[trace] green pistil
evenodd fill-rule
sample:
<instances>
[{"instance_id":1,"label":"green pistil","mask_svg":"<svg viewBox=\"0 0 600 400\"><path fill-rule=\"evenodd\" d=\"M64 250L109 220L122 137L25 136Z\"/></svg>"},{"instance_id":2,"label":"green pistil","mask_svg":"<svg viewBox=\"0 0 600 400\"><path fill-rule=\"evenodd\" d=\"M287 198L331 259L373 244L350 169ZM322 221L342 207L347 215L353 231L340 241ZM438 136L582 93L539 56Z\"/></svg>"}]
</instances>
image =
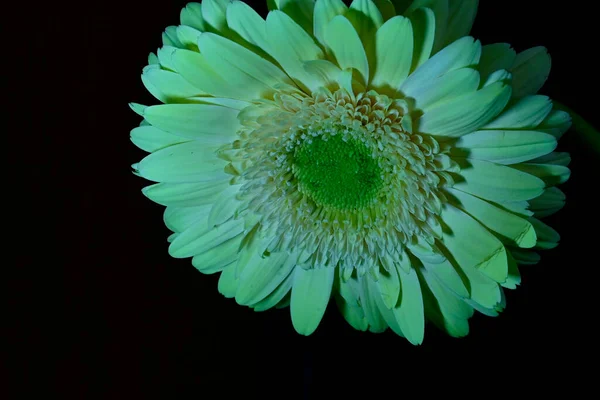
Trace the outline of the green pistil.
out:
<instances>
[{"instance_id":1,"label":"green pistil","mask_svg":"<svg viewBox=\"0 0 600 400\"><path fill-rule=\"evenodd\" d=\"M352 139L344 140L340 134L323 139L321 136L313 137L312 141L307 141L297 148L294 155L293 170L298 181L300 190L311 198L318 204L344 210L361 208L370 203L377 194L383 182L381 178L381 171L369 148L362 143Z\"/></svg>"}]
</instances>

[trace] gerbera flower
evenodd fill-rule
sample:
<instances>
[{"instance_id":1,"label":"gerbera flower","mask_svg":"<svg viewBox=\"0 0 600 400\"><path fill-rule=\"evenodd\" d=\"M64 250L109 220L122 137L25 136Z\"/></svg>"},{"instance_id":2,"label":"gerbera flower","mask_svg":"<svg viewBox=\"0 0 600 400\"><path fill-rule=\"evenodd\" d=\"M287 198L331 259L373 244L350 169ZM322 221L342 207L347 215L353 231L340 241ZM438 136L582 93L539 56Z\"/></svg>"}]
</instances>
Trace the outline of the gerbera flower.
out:
<instances>
[{"instance_id":1,"label":"gerbera flower","mask_svg":"<svg viewBox=\"0 0 600 400\"><path fill-rule=\"evenodd\" d=\"M533 264L540 259L535 250L555 247L560 236L539 219L560 210L566 198L556 186L569 178L569 155L555 151L559 137L571 126L569 114L556 110L548 97L536 94L548 77L551 59L543 47L532 48L518 54L507 44L483 45L468 35L478 6L478 0L356 0L348 7L340 0L271 1L266 20L241 1L208 0L189 4L181 13L181 25L167 28L158 54L152 54L141 78L149 91L165 105L131 106L144 120L130 135L136 146L152 153L133 167L138 175L156 183L143 189L148 198L167 207L163 219L172 233L168 252L175 258L192 257L192 264L204 274L220 273L218 291L257 311L289 306L294 328L306 336L316 329L331 298L354 329L382 332L389 328L415 344L422 343L426 319L456 337L468 334L468 320L476 310L492 317L505 307L504 288L514 289L520 281L517 264Z\"/></svg>"}]
</instances>

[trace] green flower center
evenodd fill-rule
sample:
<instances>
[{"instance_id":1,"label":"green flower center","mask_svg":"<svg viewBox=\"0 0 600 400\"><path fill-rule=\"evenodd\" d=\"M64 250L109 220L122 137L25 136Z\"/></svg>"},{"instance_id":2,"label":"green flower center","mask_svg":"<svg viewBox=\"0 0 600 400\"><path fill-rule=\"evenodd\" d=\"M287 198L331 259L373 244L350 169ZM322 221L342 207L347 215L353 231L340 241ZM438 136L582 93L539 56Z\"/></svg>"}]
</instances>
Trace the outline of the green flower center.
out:
<instances>
[{"instance_id":1,"label":"green flower center","mask_svg":"<svg viewBox=\"0 0 600 400\"><path fill-rule=\"evenodd\" d=\"M376 196L383 183L381 170L370 149L360 141L338 134L324 138L320 136L312 137L296 148L294 153L292 170L298 181L299 190L318 204L342 210L362 208L370 203Z\"/></svg>"}]
</instances>

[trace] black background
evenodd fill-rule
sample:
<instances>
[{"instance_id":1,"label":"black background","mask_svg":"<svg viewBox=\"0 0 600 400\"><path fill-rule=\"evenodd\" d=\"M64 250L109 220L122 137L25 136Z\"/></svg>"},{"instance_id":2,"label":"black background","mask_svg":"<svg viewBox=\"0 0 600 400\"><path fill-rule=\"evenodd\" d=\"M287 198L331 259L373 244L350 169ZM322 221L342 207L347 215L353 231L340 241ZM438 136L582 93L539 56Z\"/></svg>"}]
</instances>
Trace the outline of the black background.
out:
<instances>
[{"instance_id":1,"label":"black background","mask_svg":"<svg viewBox=\"0 0 600 400\"><path fill-rule=\"evenodd\" d=\"M390 332L379 334L355 332L331 306L315 334L304 338L293 331L288 309L256 313L217 293L217 276L203 276L186 260L174 260L167 255L167 231L162 222L162 208L146 199L139 191L148 183L130 173L130 166L146 154L129 142L129 130L140 122L127 102L157 103L145 90L139 77L149 52L159 48L164 27L178 23L179 12L186 2L125 0L44 5L16 15L5 49L6 61L26 83L8 73L6 116L16 124L5 134L20 145L4 147L7 160L21 161L6 172L10 206L6 210L10 243L9 284L7 369L17 373L11 383L23 397L30 389L47 388L46 394L60 394L58 398L103 399L220 397L311 398L390 394L396 397L442 391L455 396L488 393L508 396L522 386L540 394L550 390L582 390L594 344L597 254L597 183L599 157L572 131L565 135L558 149L572 153L572 179L562 187L568 197L567 206L548 222L564 236L559 248L544 252L540 265L522 267L523 282L517 291L507 291L508 308L498 319L475 315L468 338L454 339L428 325L423 346L415 347ZM517 51L544 44L554 59L550 80L541 91L575 109L598 127L596 15L590 6L556 6L546 1L483 1L472 34L484 43L510 42ZM266 9L262 3L255 6L264 17Z\"/></svg>"}]
</instances>

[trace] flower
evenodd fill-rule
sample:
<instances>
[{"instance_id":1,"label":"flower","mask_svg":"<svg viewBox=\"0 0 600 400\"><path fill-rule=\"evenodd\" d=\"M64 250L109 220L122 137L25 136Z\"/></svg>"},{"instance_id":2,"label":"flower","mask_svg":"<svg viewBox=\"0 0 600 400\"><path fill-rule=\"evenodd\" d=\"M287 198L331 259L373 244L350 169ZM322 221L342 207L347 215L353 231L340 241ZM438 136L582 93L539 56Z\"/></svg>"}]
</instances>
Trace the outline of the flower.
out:
<instances>
[{"instance_id":1,"label":"flower","mask_svg":"<svg viewBox=\"0 0 600 400\"><path fill-rule=\"evenodd\" d=\"M456 338L467 335L474 310L493 317L505 307L504 288L513 289L521 282L517 265L537 263L537 250L555 247L560 236L540 220L562 208L566 196L555 186L569 179L569 154L554 151L558 140L571 124L568 113L554 109L550 98L536 94L548 77L551 59L544 48L536 47L517 54L507 43L483 45L468 35L477 10L478 0L356 0L348 7L340 0L271 1L266 21L241 1L208 0L187 5L181 12L181 26L166 28L158 54L151 54L141 77L146 87L163 105L131 105L144 121L130 133L132 142L150 154L133 167L136 174L155 183L142 191L148 198L166 207L164 222L171 231L169 253L176 258L192 257L192 264L204 274L220 273L218 291L257 311L290 306L292 323L297 332L309 336L318 326L331 298L352 327L379 333L389 328L415 345L422 343L426 319Z\"/></svg>"}]
</instances>

